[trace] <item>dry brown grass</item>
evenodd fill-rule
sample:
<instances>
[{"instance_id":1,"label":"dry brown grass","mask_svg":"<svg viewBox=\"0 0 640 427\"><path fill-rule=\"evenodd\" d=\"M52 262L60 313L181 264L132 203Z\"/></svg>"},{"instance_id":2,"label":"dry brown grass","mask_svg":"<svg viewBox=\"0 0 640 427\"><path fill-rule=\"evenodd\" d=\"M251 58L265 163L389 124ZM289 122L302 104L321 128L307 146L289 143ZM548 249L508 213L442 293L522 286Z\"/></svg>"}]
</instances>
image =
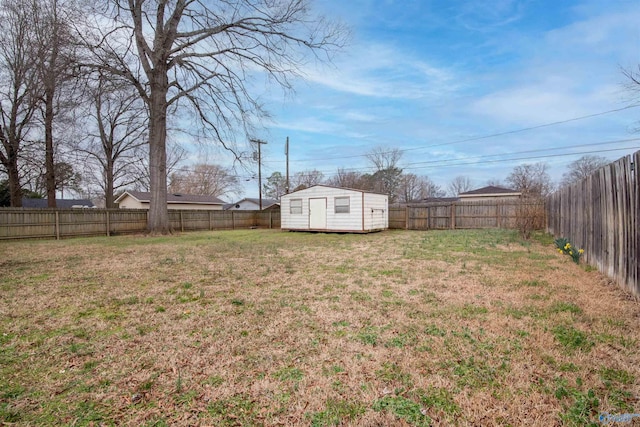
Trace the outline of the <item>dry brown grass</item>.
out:
<instances>
[{"instance_id":1,"label":"dry brown grass","mask_svg":"<svg viewBox=\"0 0 640 427\"><path fill-rule=\"evenodd\" d=\"M420 232L398 231L367 235L331 235L254 230L227 232L189 233L168 238L126 237L0 243L2 275L0 279L0 421L20 425L383 425L579 425L598 421L599 413L640 413L640 354L640 306L602 277L555 252L550 240L521 243L515 232L494 230Z\"/></svg>"}]
</instances>

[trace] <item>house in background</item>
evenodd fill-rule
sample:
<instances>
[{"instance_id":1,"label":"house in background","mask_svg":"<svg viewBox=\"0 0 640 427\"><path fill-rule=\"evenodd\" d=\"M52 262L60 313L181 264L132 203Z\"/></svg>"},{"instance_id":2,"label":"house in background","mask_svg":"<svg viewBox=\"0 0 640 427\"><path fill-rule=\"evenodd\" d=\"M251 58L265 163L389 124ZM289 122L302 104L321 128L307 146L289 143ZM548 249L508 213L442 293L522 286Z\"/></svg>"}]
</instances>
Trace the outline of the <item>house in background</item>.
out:
<instances>
[{"instance_id":1,"label":"house in background","mask_svg":"<svg viewBox=\"0 0 640 427\"><path fill-rule=\"evenodd\" d=\"M281 196L281 230L365 233L387 229L389 212L387 195L368 192L361 190L317 185Z\"/></svg>"},{"instance_id":2,"label":"house in background","mask_svg":"<svg viewBox=\"0 0 640 427\"><path fill-rule=\"evenodd\" d=\"M465 192L459 194L459 201L480 201L513 200L519 199L522 193L515 190L492 186L488 186Z\"/></svg>"},{"instance_id":3,"label":"house in background","mask_svg":"<svg viewBox=\"0 0 640 427\"><path fill-rule=\"evenodd\" d=\"M60 209L81 208L94 208L95 206L91 200L87 199L56 199L56 208ZM48 201L46 198L42 199L28 198L22 198L22 208L48 208Z\"/></svg>"},{"instance_id":4,"label":"house in background","mask_svg":"<svg viewBox=\"0 0 640 427\"><path fill-rule=\"evenodd\" d=\"M198 195L194 195L175 193L177 194L167 193L167 208L175 210L222 210L225 202L213 196ZM121 209L149 209L151 192L126 191L115 200Z\"/></svg>"},{"instance_id":5,"label":"house in background","mask_svg":"<svg viewBox=\"0 0 640 427\"><path fill-rule=\"evenodd\" d=\"M227 210L260 210L260 198L245 198L235 203L225 204L224 209ZM277 200L271 199L266 199L262 198L262 210L273 209L279 208L280 204Z\"/></svg>"}]
</instances>

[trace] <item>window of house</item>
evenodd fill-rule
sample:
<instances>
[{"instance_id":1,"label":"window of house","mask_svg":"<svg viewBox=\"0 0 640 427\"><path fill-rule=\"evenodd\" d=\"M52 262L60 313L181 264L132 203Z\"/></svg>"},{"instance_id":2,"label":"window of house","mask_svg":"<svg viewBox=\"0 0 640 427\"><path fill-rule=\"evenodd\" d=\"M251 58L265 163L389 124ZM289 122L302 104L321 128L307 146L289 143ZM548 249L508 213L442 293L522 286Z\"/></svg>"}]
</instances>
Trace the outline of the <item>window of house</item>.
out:
<instances>
[{"instance_id":1,"label":"window of house","mask_svg":"<svg viewBox=\"0 0 640 427\"><path fill-rule=\"evenodd\" d=\"M350 198L348 197L336 197L335 200L335 213L350 213Z\"/></svg>"},{"instance_id":2,"label":"window of house","mask_svg":"<svg viewBox=\"0 0 640 427\"><path fill-rule=\"evenodd\" d=\"M293 214L302 214L302 199L291 199L290 204L290 213Z\"/></svg>"}]
</instances>

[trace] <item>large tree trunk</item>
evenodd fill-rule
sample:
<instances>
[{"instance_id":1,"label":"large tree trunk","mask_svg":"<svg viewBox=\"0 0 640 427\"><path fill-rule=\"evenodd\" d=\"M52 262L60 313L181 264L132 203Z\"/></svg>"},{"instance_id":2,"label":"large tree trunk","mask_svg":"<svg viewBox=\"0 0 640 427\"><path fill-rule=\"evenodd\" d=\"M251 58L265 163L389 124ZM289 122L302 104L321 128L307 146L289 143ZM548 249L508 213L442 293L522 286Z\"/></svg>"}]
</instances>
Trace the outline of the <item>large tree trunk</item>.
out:
<instances>
[{"instance_id":1,"label":"large tree trunk","mask_svg":"<svg viewBox=\"0 0 640 427\"><path fill-rule=\"evenodd\" d=\"M11 161L7 168L10 196L10 207L22 207L22 189L20 183L17 160L17 158Z\"/></svg>"},{"instance_id":2,"label":"large tree trunk","mask_svg":"<svg viewBox=\"0 0 640 427\"><path fill-rule=\"evenodd\" d=\"M149 110L150 108L149 137L149 166L151 198L148 219L147 231L152 234L167 234L171 233L167 204L167 173L166 160L167 104L166 99L168 88L167 73L162 71L154 70L150 86L151 92Z\"/></svg>"},{"instance_id":3,"label":"large tree trunk","mask_svg":"<svg viewBox=\"0 0 640 427\"><path fill-rule=\"evenodd\" d=\"M111 153L109 153L109 157L107 159L107 165L105 173L105 187L104 185L105 193L105 208L110 209L116 208L115 204L114 191L114 164Z\"/></svg>"},{"instance_id":4,"label":"large tree trunk","mask_svg":"<svg viewBox=\"0 0 640 427\"><path fill-rule=\"evenodd\" d=\"M53 89L47 89L47 93L45 97L45 115L44 119L45 123L45 153L46 183L48 206L50 208L56 208L56 181L54 159L53 134L54 106L53 105L54 102Z\"/></svg>"}]
</instances>

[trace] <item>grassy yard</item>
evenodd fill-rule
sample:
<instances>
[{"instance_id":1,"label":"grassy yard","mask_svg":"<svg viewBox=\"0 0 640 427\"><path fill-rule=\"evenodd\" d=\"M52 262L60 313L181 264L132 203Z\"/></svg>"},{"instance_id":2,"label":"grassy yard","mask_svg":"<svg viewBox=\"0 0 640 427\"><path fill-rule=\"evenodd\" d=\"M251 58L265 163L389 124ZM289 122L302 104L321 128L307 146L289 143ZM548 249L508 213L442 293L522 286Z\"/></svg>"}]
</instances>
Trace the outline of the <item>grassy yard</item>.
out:
<instances>
[{"instance_id":1,"label":"grassy yard","mask_svg":"<svg viewBox=\"0 0 640 427\"><path fill-rule=\"evenodd\" d=\"M444 425L599 425L599 414L640 413L640 307L597 272L575 264L555 250L548 235L524 243L511 231L392 231L367 235L287 233L269 230L188 233L180 236L154 238L137 236L0 243L0 425L258 426L291 425L329 426Z\"/></svg>"}]
</instances>

